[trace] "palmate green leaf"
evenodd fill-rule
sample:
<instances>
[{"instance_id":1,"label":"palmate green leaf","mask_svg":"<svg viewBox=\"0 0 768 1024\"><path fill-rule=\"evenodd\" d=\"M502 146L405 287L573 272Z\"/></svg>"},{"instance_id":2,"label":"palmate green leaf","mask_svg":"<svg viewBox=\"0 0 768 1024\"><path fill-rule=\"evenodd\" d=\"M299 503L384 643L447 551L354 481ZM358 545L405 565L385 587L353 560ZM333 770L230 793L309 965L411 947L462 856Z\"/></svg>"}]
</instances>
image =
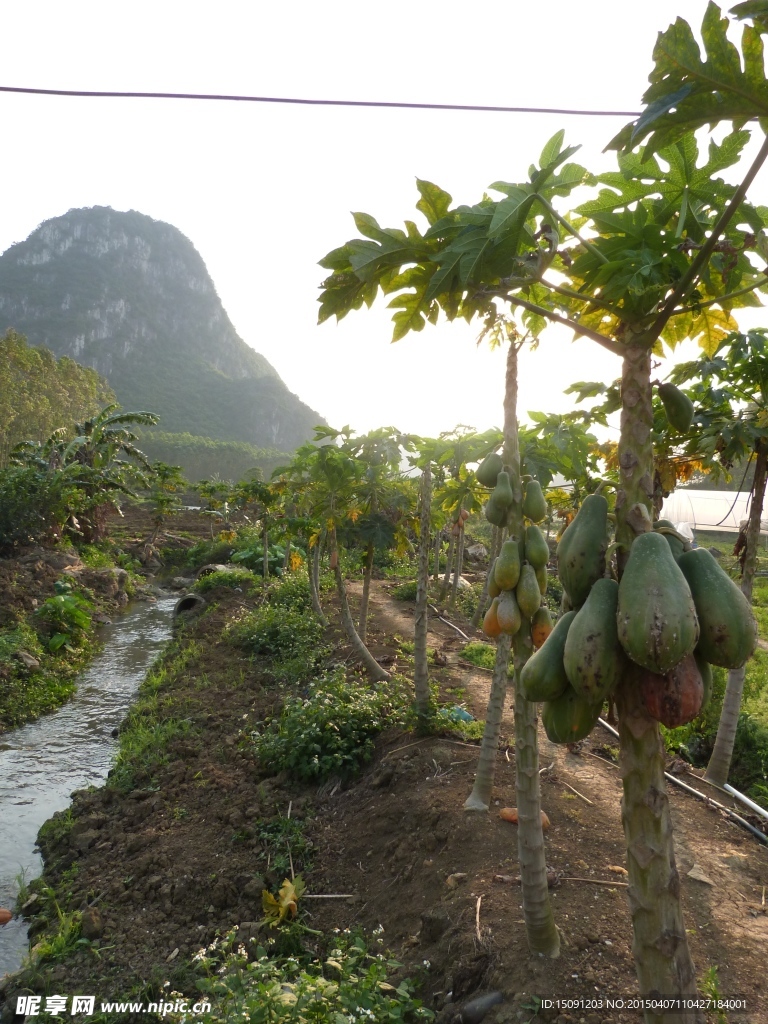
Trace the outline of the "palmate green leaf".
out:
<instances>
[{"instance_id":1,"label":"palmate green leaf","mask_svg":"<svg viewBox=\"0 0 768 1024\"><path fill-rule=\"evenodd\" d=\"M417 179L416 184L421 197L415 206L425 216L430 225L434 225L447 215L453 197L438 186L428 181Z\"/></svg>"},{"instance_id":2,"label":"palmate green leaf","mask_svg":"<svg viewBox=\"0 0 768 1024\"><path fill-rule=\"evenodd\" d=\"M751 25L744 25L740 51L727 37L728 19L722 17L719 6L710 1L702 23L705 60L688 22L680 18L658 37L654 52L655 65L650 77L651 86L644 95L647 108L638 120L626 126L609 144L609 149L630 149L647 138L643 156L648 156L682 137L685 133L706 125L730 119L738 128L750 119L768 117L768 82L765 75L763 44L759 30Z\"/></svg>"},{"instance_id":3,"label":"palmate green leaf","mask_svg":"<svg viewBox=\"0 0 768 1024\"><path fill-rule=\"evenodd\" d=\"M619 153L619 171L602 174L597 179L599 183L608 185L609 189L601 190L598 197L581 205L577 212L588 217L626 207L643 199L653 197L653 203L648 208L657 224L666 226L674 222L678 238L685 233L699 241L710 226L711 219L721 211L734 194L735 187L714 176L717 171L736 164L750 136L748 131L737 131L727 136L720 145L710 142L707 161L699 167L699 151L695 136L691 132L674 144L661 150L659 155L668 166L666 171L653 156L644 162L636 153ZM745 209L742 214L748 219L754 215Z\"/></svg>"},{"instance_id":4,"label":"palmate green leaf","mask_svg":"<svg viewBox=\"0 0 768 1024\"><path fill-rule=\"evenodd\" d=\"M752 19L757 29L764 34L768 34L768 0L745 0L734 7L728 12L740 20L747 19Z\"/></svg>"},{"instance_id":5,"label":"palmate green leaf","mask_svg":"<svg viewBox=\"0 0 768 1024\"><path fill-rule=\"evenodd\" d=\"M370 307L378 289L376 283L372 284L362 281L353 273L334 275L323 283L323 290L320 301L320 310L318 316L318 323L322 323L334 315L340 321L349 311L361 308L364 302Z\"/></svg>"}]
</instances>

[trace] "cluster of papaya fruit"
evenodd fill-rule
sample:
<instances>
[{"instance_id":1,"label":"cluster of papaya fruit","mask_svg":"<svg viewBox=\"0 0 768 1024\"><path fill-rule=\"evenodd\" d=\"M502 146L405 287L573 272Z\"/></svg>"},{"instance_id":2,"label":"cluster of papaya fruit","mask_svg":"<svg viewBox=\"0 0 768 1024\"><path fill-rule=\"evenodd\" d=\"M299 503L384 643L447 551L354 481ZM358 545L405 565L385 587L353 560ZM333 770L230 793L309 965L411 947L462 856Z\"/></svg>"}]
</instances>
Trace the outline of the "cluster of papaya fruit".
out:
<instances>
[{"instance_id":1,"label":"cluster of papaya fruit","mask_svg":"<svg viewBox=\"0 0 768 1024\"><path fill-rule=\"evenodd\" d=\"M488 594L493 599L483 621L483 632L494 638L502 634L513 636L518 632L524 619L529 620L534 645L539 648L552 630L552 621L547 607L542 603L547 587L547 565L549 558L549 545L537 524L547 516L547 505L540 484L527 475L521 480L524 487L522 509L525 517L529 522L520 538L513 536L504 542L491 570ZM480 484L494 488L485 507L485 516L494 526L505 527L514 499L509 473L503 466L500 455L491 454L483 461L476 474Z\"/></svg>"},{"instance_id":2,"label":"cluster of papaya fruit","mask_svg":"<svg viewBox=\"0 0 768 1024\"><path fill-rule=\"evenodd\" d=\"M602 494L587 495L577 514L562 535L558 547L558 574L564 588L564 612L544 645L526 664L518 681L525 699L544 703L541 718L549 739L559 743L573 742L589 734L618 681L629 672L637 682L648 714L670 728L687 723L699 714L709 698L712 685L712 664L735 669L745 664L756 644L756 627L748 601L708 550L689 546L668 521L660 520L633 542L620 584L612 578L607 560L609 537L608 501Z\"/></svg>"}]
</instances>

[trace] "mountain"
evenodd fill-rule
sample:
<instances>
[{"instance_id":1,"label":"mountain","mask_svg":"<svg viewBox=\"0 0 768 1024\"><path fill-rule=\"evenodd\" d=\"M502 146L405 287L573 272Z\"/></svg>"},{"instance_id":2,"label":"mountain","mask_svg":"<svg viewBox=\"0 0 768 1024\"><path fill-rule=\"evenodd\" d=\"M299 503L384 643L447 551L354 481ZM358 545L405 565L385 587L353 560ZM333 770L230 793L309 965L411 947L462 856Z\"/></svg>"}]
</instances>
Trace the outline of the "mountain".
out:
<instances>
[{"instance_id":1,"label":"mountain","mask_svg":"<svg viewBox=\"0 0 768 1024\"><path fill-rule=\"evenodd\" d=\"M0 330L10 326L26 336L30 343L94 368L107 379L123 408L158 412L161 431L249 444L288 452L312 436L312 427L325 421L289 390L269 362L239 338L221 303L204 262L192 243L175 227L134 211L120 212L105 206L74 210L41 224L25 241L15 244L0 256Z\"/></svg>"}]
</instances>

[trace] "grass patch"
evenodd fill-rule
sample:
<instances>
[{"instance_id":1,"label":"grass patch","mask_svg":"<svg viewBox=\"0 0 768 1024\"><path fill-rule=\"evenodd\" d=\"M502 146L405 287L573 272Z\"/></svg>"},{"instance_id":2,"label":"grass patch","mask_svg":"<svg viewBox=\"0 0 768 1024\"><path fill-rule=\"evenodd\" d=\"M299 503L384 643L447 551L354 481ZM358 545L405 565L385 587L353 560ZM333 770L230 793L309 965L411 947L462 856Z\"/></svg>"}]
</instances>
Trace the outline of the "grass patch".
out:
<instances>
[{"instance_id":1,"label":"grass patch","mask_svg":"<svg viewBox=\"0 0 768 1024\"><path fill-rule=\"evenodd\" d=\"M219 570L200 577L194 584L193 589L202 594L217 588L222 587L248 592L252 591L258 583L256 575L252 570L240 567L223 570Z\"/></svg>"},{"instance_id":2,"label":"grass patch","mask_svg":"<svg viewBox=\"0 0 768 1024\"><path fill-rule=\"evenodd\" d=\"M301 819L279 816L270 820L260 819L254 833L265 847L259 855L259 859L268 863L269 869L278 874L287 875L291 868L291 862L295 872L308 871L312 866L311 860L313 845L305 833L306 823Z\"/></svg>"},{"instance_id":3,"label":"grass patch","mask_svg":"<svg viewBox=\"0 0 768 1024\"><path fill-rule=\"evenodd\" d=\"M460 653L463 659L479 667L493 670L495 664L496 650L495 646L487 643L476 641L472 641L464 646Z\"/></svg>"},{"instance_id":4,"label":"grass patch","mask_svg":"<svg viewBox=\"0 0 768 1024\"><path fill-rule=\"evenodd\" d=\"M392 725L405 723L412 698L407 686L400 680L380 684L376 690L370 690L362 679L347 680L343 669L338 668L312 681L307 688L306 695L286 699L282 712L262 733L253 735L260 763L274 772L286 770L302 781L315 781L334 775L346 777L355 773L373 754L375 737L384 729Z\"/></svg>"},{"instance_id":5,"label":"grass patch","mask_svg":"<svg viewBox=\"0 0 768 1024\"><path fill-rule=\"evenodd\" d=\"M108 776L108 785L125 792L147 783L151 784L153 772L171 759L167 749L172 741L192 734L192 723L187 719L178 719L164 714L172 705L172 698L161 693L180 676L188 672L190 666L200 653L199 644L187 642L184 646L177 640L152 666L139 691L139 698L132 708L120 732L119 747L115 763Z\"/></svg>"},{"instance_id":6,"label":"grass patch","mask_svg":"<svg viewBox=\"0 0 768 1024\"><path fill-rule=\"evenodd\" d=\"M400 584L391 590L391 596L395 599L401 601L416 601L418 582L414 580Z\"/></svg>"}]
</instances>

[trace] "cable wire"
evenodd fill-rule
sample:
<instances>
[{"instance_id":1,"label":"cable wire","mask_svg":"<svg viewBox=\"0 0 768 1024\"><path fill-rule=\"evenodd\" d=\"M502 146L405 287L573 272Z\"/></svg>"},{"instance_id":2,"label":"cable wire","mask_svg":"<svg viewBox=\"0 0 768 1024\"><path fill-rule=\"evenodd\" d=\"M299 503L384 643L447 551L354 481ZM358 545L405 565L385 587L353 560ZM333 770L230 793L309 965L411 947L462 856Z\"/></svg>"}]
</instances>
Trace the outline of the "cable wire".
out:
<instances>
[{"instance_id":1,"label":"cable wire","mask_svg":"<svg viewBox=\"0 0 768 1024\"><path fill-rule=\"evenodd\" d=\"M365 107L486 112L547 114L610 117L640 117L640 111L595 110L489 105L451 104L387 101L334 99L318 99L230 94L186 93L122 91L47 89L31 87L0 86L0 92L4 93L89 98L128 98L151 99L193 100L327 106Z\"/></svg>"}]
</instances>

